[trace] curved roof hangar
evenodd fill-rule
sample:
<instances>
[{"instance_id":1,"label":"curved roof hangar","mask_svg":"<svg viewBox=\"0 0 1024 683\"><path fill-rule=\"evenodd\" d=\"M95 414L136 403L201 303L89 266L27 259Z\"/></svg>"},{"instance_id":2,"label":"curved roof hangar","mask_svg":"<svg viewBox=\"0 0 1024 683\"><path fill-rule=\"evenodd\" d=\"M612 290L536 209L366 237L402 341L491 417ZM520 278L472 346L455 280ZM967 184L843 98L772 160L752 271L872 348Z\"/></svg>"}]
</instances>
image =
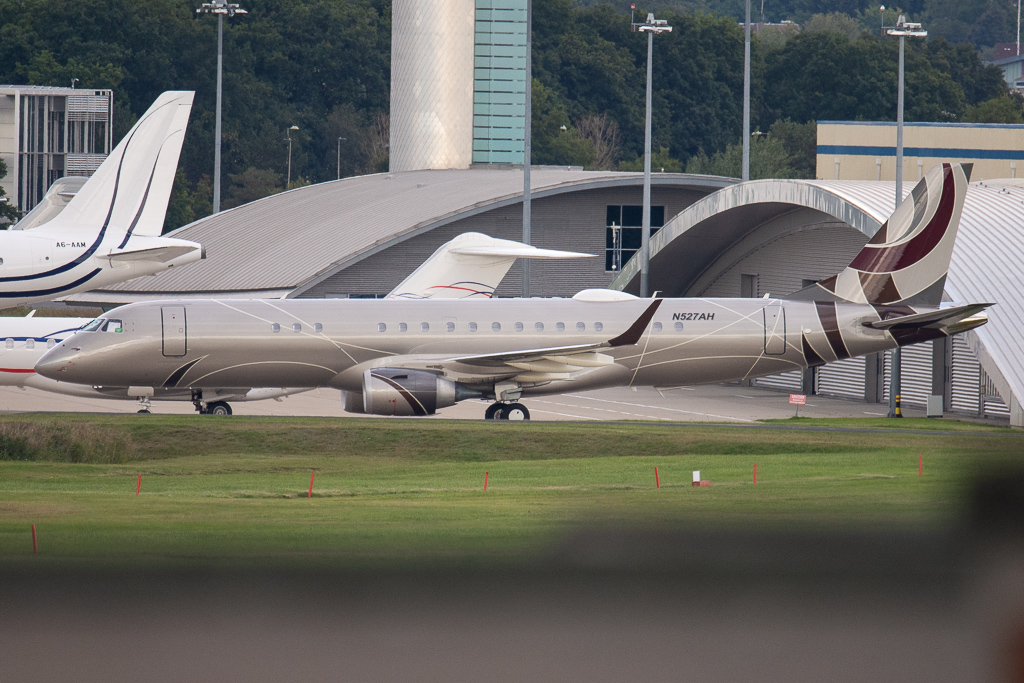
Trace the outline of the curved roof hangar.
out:
<instances>
[{"instance_id":1,"label":"curved roof hangar","mask_svg":"<svg viewBox=\"0 0 1024 683\"><path fill-rule=\"evenodd\" d=\"M523 170L509 168L403 172L360 176L294 189L201 219L170 234L175 237L200 242L207 248L207 259L186 268L128 282L76 298L83 301L121 302L163 296L234 296L296 297L326 278L400 242L466 217L522 202ZM531 174L533 200L601 188L641 187L642 173L597 172L568 168L535 167ZM659 172L652 177L652 186L691 190L703 196L737 181L726 178Z\"/></svg>"},{"instance_id":2,"label":"curved roof hangar","mask_svg":"<svg viewBox=\"0 0 1024 683\"><path fill-rule=\"evenodd\" d=\"M883 181L761 180L734 185L706 197L681 212L651 239L650 282L668 296L700 296L715 278L743 256L765 246L782 233L798 231L823 222L842 223L870 238L893 211L893 186ZM988 324L967 334L980 361L1011 407L1011 413L1019 413L1024 390L1024 296L1024 182L1018 178L975 182L969 187L945 287L946 297L954 301L992 302ZM639 287L639 262L632 258L611 286L636 293ZM904 183L904 193L908 195L914 183Z\"/></svg>"}]
</instances>

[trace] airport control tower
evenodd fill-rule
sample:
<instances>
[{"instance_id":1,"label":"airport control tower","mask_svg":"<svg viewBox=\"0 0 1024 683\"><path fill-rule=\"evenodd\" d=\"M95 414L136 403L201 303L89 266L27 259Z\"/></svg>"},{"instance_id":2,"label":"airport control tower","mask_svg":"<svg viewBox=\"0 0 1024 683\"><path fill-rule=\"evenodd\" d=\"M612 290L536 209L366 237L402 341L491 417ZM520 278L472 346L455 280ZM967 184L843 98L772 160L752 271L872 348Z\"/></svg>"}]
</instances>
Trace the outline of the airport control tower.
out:
<instances>
[{"instance_id":1,"label":"airport control tower","mask_svg":"<svg viewBox=\"0 0 1024 683\"><path fill-rule=\"evenodd\" d=\"M526 0L394 0L392 15L392 68L390 146L390 170L395 172L428 169L464 169L473 165L522 164L523 158L526 49Z\"/></svg>"}]
</instances>

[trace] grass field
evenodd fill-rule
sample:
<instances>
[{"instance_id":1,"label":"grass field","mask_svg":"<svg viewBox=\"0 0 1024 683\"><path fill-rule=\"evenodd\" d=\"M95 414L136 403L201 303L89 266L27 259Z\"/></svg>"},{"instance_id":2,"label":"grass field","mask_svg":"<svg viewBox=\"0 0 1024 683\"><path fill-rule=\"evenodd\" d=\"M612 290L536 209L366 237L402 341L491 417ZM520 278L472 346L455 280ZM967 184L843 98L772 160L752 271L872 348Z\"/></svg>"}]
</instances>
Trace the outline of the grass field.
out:
<instances>
[{"instance_id":1,"label":"grass field","mask_svg":"<svg viewBox=\"0 0 1024 683\"><path fill-rule=\"evenodd\" d=\"M896 426L885 420L787 420L764 430L731 426L610 423L521 424L447 421L161 416L18 416L0 416L0 560L10 568L251 566L282 567L358 567L418 565L506 566L535 561L580 525L760 528L791 525L839 527L939 526L963 516L963 487L979 468L1024 454L1024 433L967 423L904 419ZM710 487L691 487L691 471L699 469ZM38 531L39 555L32 554L30 524ZM312 471L316 473L312 499L307 498ZM659 469L661 489L655 488L654 467ZM752 484L753 464L758 465L758 484ZM924 457L924 477L918 475L919 457ZM485 472L489 472L489 491L483 492ZM816 431L825 425L842 431Z\"/></svg>"}]
</instances>

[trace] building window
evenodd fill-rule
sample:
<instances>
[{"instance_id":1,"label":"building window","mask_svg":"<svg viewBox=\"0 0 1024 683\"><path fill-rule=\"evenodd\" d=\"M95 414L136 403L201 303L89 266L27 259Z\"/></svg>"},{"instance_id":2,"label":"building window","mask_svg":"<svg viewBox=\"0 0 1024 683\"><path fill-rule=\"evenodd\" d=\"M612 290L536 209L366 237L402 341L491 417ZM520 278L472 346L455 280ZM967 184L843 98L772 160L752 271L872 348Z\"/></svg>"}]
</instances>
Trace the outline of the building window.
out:
<instances>
[{"instance_id":1,"label":"building window","mask_svg":"<svg viewBox=\"0 0 1024 683\"><path fill-rule=\"evenodd\" d=\"M642 240L642 206L634 205L607 205L606 210L606 272L618 272L640 248ZM664 226L665 218L665 206L651 206L651 236Z\"/></svg>"},{"instance_id":2,"label":"building window","mask_svg":"<svg viewBox=\"0 0 1024 683\"><path fill-rule=\"evenodd\" d=\"M743 298L758 298L758 276L755 274L741 274L740 289L740 296Z\"/></svg>"}]
</instances>

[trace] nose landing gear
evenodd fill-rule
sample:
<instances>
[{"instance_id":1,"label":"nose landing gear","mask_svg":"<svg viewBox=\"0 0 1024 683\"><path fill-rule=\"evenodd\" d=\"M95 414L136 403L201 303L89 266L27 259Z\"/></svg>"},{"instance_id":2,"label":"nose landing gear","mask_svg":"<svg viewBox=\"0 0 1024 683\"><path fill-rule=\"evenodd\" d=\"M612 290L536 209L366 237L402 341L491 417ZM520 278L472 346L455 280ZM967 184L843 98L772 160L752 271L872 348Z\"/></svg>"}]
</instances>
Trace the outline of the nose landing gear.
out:
<instances>
[{"instance_id":1,"label":"nose landing gear","mask_svg":"<svg viewBox=\"0 0 1024 683\"><path fill-rule=\"evenodd\" d=\"M530 419L530 415L529 411L523 404L516 402L510 403L496 402L488 407L485 412L485 419L490 420L502 420L521 421Z\"/></svg>"}]
</instances>

